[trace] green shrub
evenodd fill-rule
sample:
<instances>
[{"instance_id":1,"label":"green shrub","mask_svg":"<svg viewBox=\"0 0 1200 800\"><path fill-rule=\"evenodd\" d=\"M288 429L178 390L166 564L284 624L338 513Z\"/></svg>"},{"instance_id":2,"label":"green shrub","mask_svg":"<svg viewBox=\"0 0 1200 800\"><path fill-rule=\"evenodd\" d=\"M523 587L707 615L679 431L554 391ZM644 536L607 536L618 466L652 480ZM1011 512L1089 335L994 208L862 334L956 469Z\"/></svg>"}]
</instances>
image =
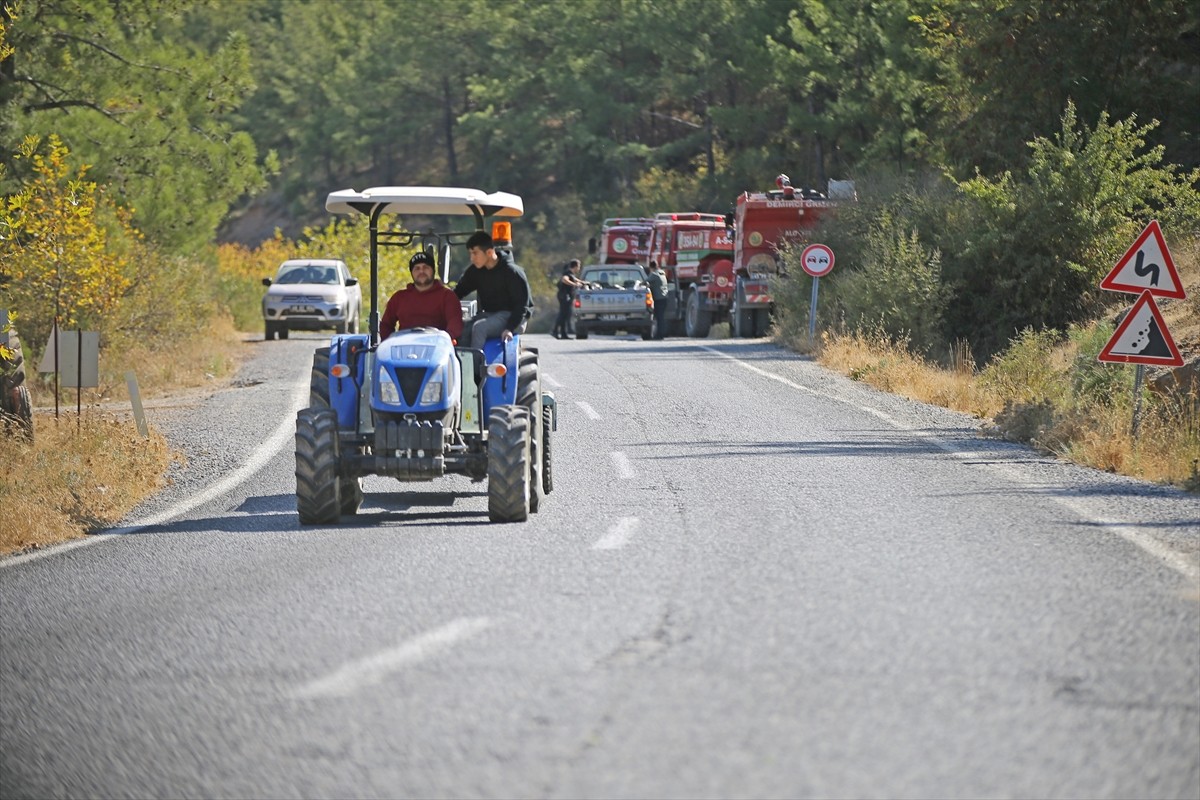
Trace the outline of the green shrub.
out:
<instances>
[{"instance_id":1,"label":"green shrub","mask_svg":"<svg viewBox=\"0 0 1200 800\"><path fill-rule=\"evenodd\" d=\"M1134 366L1099 362L1097 357L1114 333L1116 327L1108 323L1098 325L1073 326L1068 333L1069 338L1076 346L1076 353L1070 368L1070 385L1076 406L1089 406L1117 407L1128 406L1132 396Z\"/></svg>"},{"instance_id":2,"label":"green shrub","mask_svg":"<svg viewBox=\"0 0 1200 800\"><path fill-rule=\"evenodd\" d=\"M1017 406L1048 401L1055 403L1061 402L1067 395L1069 388L1065 385L1059 372L1054 368L1052 356L1061 336L1054 330L1040 331L1027 328L1010 342L1010 346L987 365L980 375L981 384Z\"/></svg>"},{"instance_id":3,"label":"green shrub","mask_svg":"<svg viewBox=\"0 0 1200 800\"><path fill-rule=\"evenodd\" d=\"M941 281L941 254L924 246L916 230L907 230L903 221L885 211L868 233L861 263L838 283L837 295L846 318L856 328L868 323L894 341L905 339L914 352L925 354L945 344L940 330L948 293Z\"/></svg>"}]
</instances>

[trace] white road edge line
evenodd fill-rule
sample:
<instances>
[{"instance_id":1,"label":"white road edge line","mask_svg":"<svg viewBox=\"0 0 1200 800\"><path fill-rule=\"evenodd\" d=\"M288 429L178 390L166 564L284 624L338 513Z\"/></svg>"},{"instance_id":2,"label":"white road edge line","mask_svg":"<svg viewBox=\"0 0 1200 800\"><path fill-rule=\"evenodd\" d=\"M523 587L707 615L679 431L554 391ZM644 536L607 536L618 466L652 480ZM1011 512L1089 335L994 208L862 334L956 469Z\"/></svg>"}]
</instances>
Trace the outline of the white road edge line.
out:
<instances>
[{"instance_id":1,"label":"white road edge line","mask_svg":"<svg viewBox=\"0 0 1200 800\"><path fill-rule=\"evenodd\" d=\"M447 649L455 643L475 635L491 625L488 618L459 618L441 627L414 637L395 647L355 661L348 662L330 674L301 686L291 694L295 699L313 699L347 697L366 687L379 684L389 676L408 666L430 658Z\"/></svg>"},{"instance_id":2,"label":"white road edge line","mask_svg":"<svg viewBox=\"0 0 1200 800\"><path fill-rule=\"evenodd\" d=\"M576 401L576 405L583 411L586 416L593 420L600 420L601 416L591 405L584 401Z\"/></svg>"},{"instance_id":3,"label":"white road edge line","mask_svg":"<svg viewBox=\"0 0 1200 800\"><path fill-rule=\"evenodd\" d=\"M618 473L618 477L622 479L631 479L636 478L637 474L625 452L613 451L610 455Z\"/></svg>"},{"instance_id":4,"label":"white road edge line","mask_svg":"<svg viewBox=\"0 0 1200 800\"><path fill-rule=\"evenodd\" d=\"M622 548L629 540L636 531L639 525L639 519L635 517L626 517L618 520L608 531L604 536L593 544L592 549L599 550L613 550Z\"/></svg>"},{"instance_id":5,"label":"white road edge line","mask_svg":"<svg viewBox=\"0 0 1200 800\"><path fill-rule=\"evenodd\" d=\"M308 403L310 367L305 369L301 381L295 384L289 414L267 440L257 447L245 463L202 491L154 515L137 521L133 525L112 529L105 533L90 536L6 559L0 561L0 569L27 563L78 548L98 544L116 537L137 532L146 528L162 524L185 514L197 507L218 497L252 476L270 461L295 434L295 414Z\"/></svg>"},{"instance_id":6,"label":"white road edge line","mask_svg":"<svg viewBox=\"0 0 1200 800\"><path fill-rule=\"evenodd\" d=\"M1125 524L1106 519L1094 517L1081 503L1070 498L1051 496L1052 500L1084 519L1117 535L1151 555L1193 582L1200 582L1200 564L1164 544L1152 535L1145 533ZM839 402L876 417L897 429L910 433L931 443L954 457L964 461L977 459L979 454L958 448L929 433L909 427L881 411L840 398L831 397L749 364L735 357L709 346L698 345L702 349L726 359L754 373L811 395ZM990 464L990 468L1006 475L1011 482L1020 485L1025 483L1014 470L1001 464Z\"/></svg>"}]
</instances>

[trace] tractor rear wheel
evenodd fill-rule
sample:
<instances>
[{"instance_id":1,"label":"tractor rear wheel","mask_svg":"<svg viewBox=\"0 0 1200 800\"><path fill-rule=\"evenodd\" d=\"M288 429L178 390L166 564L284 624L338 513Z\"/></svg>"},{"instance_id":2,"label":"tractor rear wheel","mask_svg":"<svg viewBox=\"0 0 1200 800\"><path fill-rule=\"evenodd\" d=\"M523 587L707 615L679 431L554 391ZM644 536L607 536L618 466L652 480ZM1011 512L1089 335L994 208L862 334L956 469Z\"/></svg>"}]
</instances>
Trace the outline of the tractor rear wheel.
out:
<instances>
[{"instance_id":1,"label":"tractor rear wheel","mask_svg":"<svg viewBox=\"0 0 1200 800\"><path fill-rule=\"evenodd\" d=\"M488 423L488 503L489 517L492 522L519 522L527 520L530 512L530 421L527 408L515 405L500 405L490 411Z\"/></svg>"},{"instance_id":2,"label":"tractor rear wheel","mask_svg":"<svg viewBox=\"0 0 1200 800\"><path fill-rule=\"evenodd\" d=\"M335 523L342 508L336 412L328 408L306 408L297 413L296 448L296 487L297 507L300 523L306 525Z\"/></svg>"},{"instance_id":3,"label":"tractor rear wheel","mask_svg":"<svg viewBox=\"0 0 1200 800\"><path fill-rule=\"evenodd\" d=\"M328 372L329 374L330 346L317 348L314 353L313 365L310 377L310 389L309 406L313 408L326 408L330 406Z\"/></svg>"},{"instance_id":4,"label":"tractor rear wheel","mask_svg":"<svg viewBox=\"0 0 1200 800\"><path fill-rule=\"evenodd\" d=\"M537 352L529 350L521 350L518 357L518 386L516 398L517 404L527 409L530 422L530 462L531 476L530 511L535 513L539 510L543 492L542 487L542 443L540 375Z\"/></svg>"},{"instance_id":5,"label":"tractor rear wheel","mask_svg":"<svg viewBox=\"0 0 1200 800\"><path fill-rule=\"evenodd\" d=\"M541 445L542 457L541 469L542 473L542 489L545 494L549 494L553 489L551 433L553 425L553 413L551 408L547 406L542 406L541 411L542 437Z\"/></svg>"}]
</instances>

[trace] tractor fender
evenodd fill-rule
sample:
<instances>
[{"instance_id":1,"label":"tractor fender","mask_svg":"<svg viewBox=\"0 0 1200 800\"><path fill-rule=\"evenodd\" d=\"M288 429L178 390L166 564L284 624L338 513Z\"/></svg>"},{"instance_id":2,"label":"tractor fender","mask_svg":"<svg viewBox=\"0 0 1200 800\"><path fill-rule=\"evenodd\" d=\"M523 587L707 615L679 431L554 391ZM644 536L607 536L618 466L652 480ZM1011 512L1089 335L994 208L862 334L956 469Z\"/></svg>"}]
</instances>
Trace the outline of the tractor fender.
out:
<instances>
[{"instance_id":1,"label":"tractor fender","mask_svg":"<svg viewBox=\"0 0 1200 800\"><path fill-rule=\"evenodd\" d=\"M365 380L369 345L369 336L364 334L333 335L330 344L330 354L329 395L330 407L337 413L339 429L355 430L360 402L360 392ZM334 377L332 368L340 363L350 367L350 376L342 378Z\"/></svg>"}]
</instances>

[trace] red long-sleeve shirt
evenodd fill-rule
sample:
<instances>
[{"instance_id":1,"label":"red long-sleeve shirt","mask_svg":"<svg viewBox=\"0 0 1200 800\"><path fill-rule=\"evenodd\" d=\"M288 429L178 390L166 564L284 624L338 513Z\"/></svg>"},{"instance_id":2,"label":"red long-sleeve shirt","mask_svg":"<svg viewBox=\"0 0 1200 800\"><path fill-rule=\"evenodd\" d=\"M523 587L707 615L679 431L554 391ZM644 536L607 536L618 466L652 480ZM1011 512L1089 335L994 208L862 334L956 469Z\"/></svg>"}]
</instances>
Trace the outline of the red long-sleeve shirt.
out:
<instances>
[{"instance_id":1,"label":"red long-sleeve shirt","mask_svg":"<svg viewBox=\"0 0 1200 800\"><path fill-rule=\"evenodd\" d=\"M384 339L398 329L428 326L445 330L456 342L461 336L463 325L461 306L456 293L436 279L429 289L421 291L413 284L394 294L387 303L380 326L380 339Z\"/></svg>"}]
</instances>

